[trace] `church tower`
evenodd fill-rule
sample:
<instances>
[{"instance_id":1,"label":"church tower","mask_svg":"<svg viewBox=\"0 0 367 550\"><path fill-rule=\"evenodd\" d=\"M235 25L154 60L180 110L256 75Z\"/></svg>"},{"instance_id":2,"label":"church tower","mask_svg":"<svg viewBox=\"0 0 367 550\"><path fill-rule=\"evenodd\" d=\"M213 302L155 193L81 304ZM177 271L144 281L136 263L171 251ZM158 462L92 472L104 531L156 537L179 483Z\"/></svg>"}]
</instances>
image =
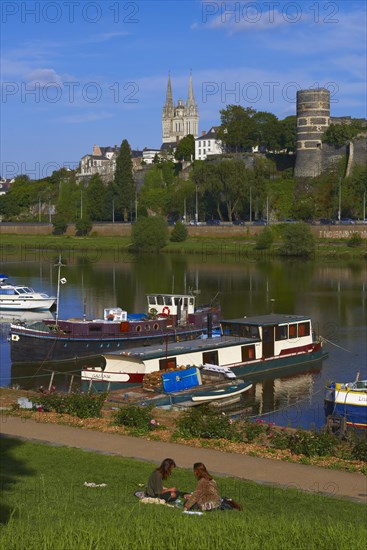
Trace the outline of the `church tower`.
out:
<instances>
[{"instance_id":1,"label":"church tower","mask_svg":"<svg viewBox=\"0 0 367 550\"><path fill-rule=\"evenodd\" d=\"M184 137L191 133L196 139L198 136L198 120L199 122L198 108L194 98L192 76L190 72L188 95L186 103L179 99L176 108L173 103L170 73L168 79L166 97L166 101L163 107L162 120L162 140L163 144L168 143L174 146Z\"/></svg>"}]
</instances>

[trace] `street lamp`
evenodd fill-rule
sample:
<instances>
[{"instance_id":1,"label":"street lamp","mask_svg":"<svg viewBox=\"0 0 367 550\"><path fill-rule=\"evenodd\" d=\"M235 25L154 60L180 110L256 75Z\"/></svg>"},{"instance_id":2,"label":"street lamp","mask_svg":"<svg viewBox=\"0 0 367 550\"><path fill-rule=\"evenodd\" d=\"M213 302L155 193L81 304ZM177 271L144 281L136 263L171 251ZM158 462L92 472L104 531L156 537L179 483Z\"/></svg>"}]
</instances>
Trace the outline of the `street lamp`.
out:
<instances>
[{"instance_id":1,"label":"street lamp","mask_svg":"<svg viewBox=\"0 0 367 550\"><path fill-rule=\"evenodd\" d=\"M195 209L195 219L196 225L198 222L198 187L196 183L196 192Z\"/></svg>"},{"instance_id":2,"label":"street lamp","mask_svg":"<svg viewBox=\"0 0 367 550\"><path fill-rule=\"evenodd\" d=\"M249 220L251 224L252 221L252 187L250 187L250 205Z\"/></svg>"},{"instance_id":3,"label":"street lamp","mask_svg":"<svg viewBox=\"0 0 367 550\"><path fill-rule=\"evenodd\" d=\"M339 182L339 198L338 215L338 220L340 223L341 217L341 186L342 178L340 175Z\"/></svg>"}]
</instances>

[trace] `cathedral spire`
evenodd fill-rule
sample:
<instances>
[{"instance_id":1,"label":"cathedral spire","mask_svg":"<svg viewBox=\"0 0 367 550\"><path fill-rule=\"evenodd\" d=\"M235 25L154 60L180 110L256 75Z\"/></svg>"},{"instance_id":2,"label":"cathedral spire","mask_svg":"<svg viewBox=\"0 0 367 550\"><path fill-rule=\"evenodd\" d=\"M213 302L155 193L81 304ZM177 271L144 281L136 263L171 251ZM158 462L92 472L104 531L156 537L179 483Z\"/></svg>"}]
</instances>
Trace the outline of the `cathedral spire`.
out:
<instances>
[{"instance_id":1,"label":"cathedral spire","mask_svg":"<svg viewBox=\"0 0 367 550\"><path fill-rule=\"evenodd\" d=\"M169 71L168 79L166 96L166 100L165 107L173 107L172 89L171 86L170 72Z\"/></svg>"},{"instance_id":2,"label":"cathedral spire","mask_svg":"<svg viewBox=\"0 0 367 550\"><path fill-rule=\"evenodd\" d=\"M189 86L188 93L187 105L194 105L195 103L193 90L192 75L192 71L190 70Z\"/></svg>"}]
</instances>

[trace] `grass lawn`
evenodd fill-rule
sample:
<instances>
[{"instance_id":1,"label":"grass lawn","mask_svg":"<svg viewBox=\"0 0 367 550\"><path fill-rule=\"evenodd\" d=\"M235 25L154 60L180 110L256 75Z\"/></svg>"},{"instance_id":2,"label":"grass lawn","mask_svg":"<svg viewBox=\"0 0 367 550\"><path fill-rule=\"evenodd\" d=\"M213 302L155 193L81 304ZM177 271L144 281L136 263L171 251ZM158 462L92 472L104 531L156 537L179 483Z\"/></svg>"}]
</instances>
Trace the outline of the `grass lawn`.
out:
<instances>
[{"instance_id":1,"label":"grass lawn","mask_svg":"<svg viewBox=\"0 0 367 550\"><path fill-rule=\"evenodd\" d=\"M1 510L0 543L3 550L72 550L183 549L187 548L227 550L242 549L286 549L364 550L367 537L366 521L367 509L364 505L289 489L283 490L227 478L217 478L221 493L241 502L245 511L220 511L197 516L185 515L178 509L140 503L133 495L140 483L145 483L153 466L147 463L68 448L38 444L3 437L1 444L2 505ZM183 490L191 490L196 484L191 472L177 468L169 482ZM103 488L88 488L83 485L85 481L108 484ZM179 456L173 457L179 465ZM198 457L195 449L193 459Z\"/></svg>"}]
</instances>

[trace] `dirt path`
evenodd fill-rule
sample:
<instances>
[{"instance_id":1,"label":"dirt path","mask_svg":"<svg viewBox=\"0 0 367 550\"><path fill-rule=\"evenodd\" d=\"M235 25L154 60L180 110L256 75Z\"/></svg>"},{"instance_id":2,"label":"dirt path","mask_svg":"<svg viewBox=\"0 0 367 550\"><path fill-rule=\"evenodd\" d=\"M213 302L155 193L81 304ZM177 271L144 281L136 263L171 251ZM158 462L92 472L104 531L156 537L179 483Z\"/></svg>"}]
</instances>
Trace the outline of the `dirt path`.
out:
<instances>
[{"instance_id":1,"label":"dirt path","mask_svg":"<svg viewBox=\"0 0 367 550\"><path fill-rule=\"evenodd\" d=\"M349 473L315 467L229 453L208 449L199 449L173 443L161 442L76 428L52 424L39 423L33 420L3 414L1 418L1 434L49 444L54 444L144 460L157 463L167 456L173 458L179 467L191 469L193 462L202 461L213 474L240 478L272 486L294 488L313 493L351 499L358 502L367 503L367 477L357 473Z\"/></svg>"}]
</instances>

